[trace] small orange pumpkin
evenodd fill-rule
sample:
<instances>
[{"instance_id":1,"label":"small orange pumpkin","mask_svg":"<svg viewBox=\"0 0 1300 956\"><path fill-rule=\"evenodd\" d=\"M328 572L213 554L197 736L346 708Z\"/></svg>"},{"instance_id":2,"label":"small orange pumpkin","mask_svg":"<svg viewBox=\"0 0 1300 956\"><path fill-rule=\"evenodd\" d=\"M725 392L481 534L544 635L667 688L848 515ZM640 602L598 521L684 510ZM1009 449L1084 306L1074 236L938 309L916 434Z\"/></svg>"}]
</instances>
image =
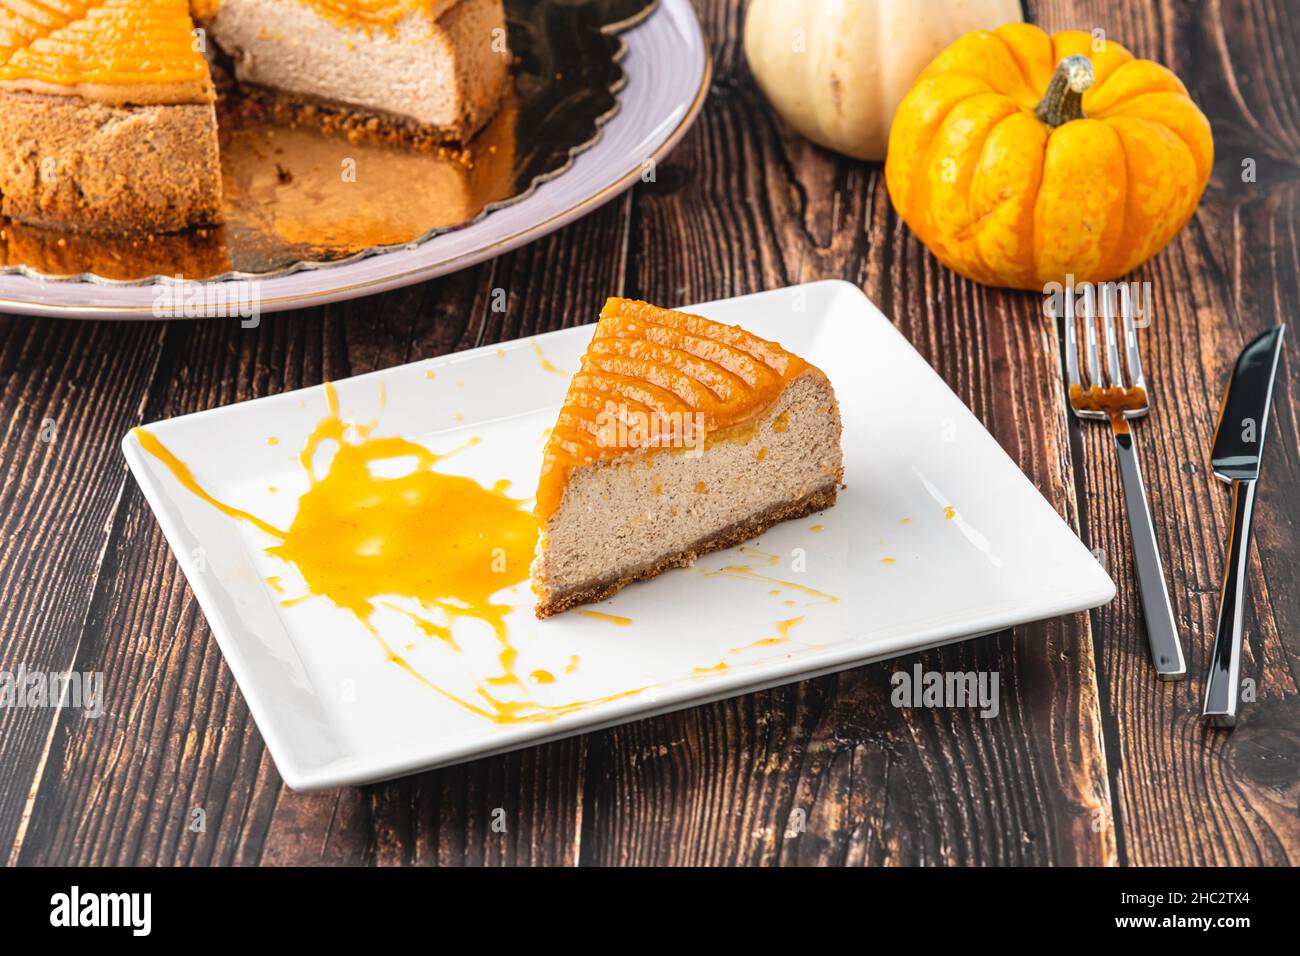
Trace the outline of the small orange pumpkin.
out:
<instances>
[{"instance_id":1,"label":"small orange pumpkin","mask_svg":"<svg viewBox=\"0 0 1300 956\"><path fill-rule=\"evenodd\" d=\"M1160 251L1189 220L1208 181L1213 161L1211 126L1176 75L1157 63L1135 58L1121 45L1079 31L1048 34L1029 24L1008 24L995 30L968 33L933 59L903 100L893 119L885 167L887 186L897 213L947 267L984 284L1030 289L1067 280L1099 282L1123 276Z\"/></svg>"}]
</instances>

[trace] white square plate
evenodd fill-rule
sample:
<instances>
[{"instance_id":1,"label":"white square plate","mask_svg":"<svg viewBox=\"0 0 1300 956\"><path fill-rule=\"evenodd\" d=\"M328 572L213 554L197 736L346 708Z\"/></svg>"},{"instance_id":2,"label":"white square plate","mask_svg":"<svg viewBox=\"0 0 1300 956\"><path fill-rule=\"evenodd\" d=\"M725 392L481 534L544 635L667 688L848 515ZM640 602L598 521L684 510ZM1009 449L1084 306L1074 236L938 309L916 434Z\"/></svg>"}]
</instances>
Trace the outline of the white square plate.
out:
<instances>
[{"instance_id":1,"label":"white square plate","mask_svg":"<svg viewBox=\"0 0 1300 956\"><path fill-rule=\"evenodd\" d=\"M272 542L250 525L227 517L185 488L129 434L123 451L195 593L286 784L299 791L384 779L529 745L898 655L1106 603L1115 587L1096 560L956 396L860 290L844 282L822 282L689 308L777 341L825 370L837 392L844 420L845 487L834 509L773 528L756 541L627 588L595 609L632 619L630 627L572 613L537 622L526 583L502 592L495 600L516 606L506 620L524 674L543 668L561 677L527 694L549 705L637 692L542 723L499 725L460 709L390 662L356 617L321 599L286 606L268 578L295 579L295 570L264 552ZM507 478L517 490L535 488L545 430L552 425L569 378L546 367L575 370L592 332L588 325L390 369L335 383L344 419L378 420L377 434L401 435L441 452L479 438L480 442L439 467L489 485ZM290 524L306 480L296 459L303 440L327 410L324 388L315 387L155 423L148 428L185 463L212 496L281 526ZM461 655L419 637L414 624L395 615L375 621L392 647L413 647L412 664L433 683L466 693L495 672L494 637L465 620ZM792 618L787 640L769 641ZM750 566L750 577L722 570Z\"/></svg>"}]
</instances>

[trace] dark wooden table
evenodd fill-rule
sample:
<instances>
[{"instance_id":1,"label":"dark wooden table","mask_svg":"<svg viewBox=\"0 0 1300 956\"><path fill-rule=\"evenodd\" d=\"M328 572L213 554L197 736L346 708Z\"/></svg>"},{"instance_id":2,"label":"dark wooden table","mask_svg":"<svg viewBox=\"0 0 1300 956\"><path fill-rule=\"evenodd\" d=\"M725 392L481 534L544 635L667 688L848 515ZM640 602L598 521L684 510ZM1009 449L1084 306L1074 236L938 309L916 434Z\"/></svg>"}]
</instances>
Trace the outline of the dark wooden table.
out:
<instances>
[{"instance_id":1,"label":"dark wooden table","mask_svg":"<svg viewBox=\"0 0 1300 956\"><path fill-rule=\"evenodd\" d=\"M1277 320L1293 319L1300 268L1296 205L1300 197L1300 10L1288 0L1030 2L1028 18L1050 29L1095 28L1179 73L1214 124L1216 172L1195 218L1170 247L1134 277L1152 282L1155 321L1142 335L1156 402L1138 437L1174 608L1185 638L1190 680L1170 685L1153 681L1133 580L1118 472L1106 428L1078 426L1063 406L1059 345L1038 296L979 287L941 268L892 213L879 166L844 160L801 141L770 114L743 62L739 2L699 0L717 71L704 116L656 177L551 237L455 276L363 300L265 318L256 331L229 320L126 324L0 318L0 670L103 671L108 695L102 719L51 709L0 709L0 862L164 864L603 864L1295 864L1300 861L1299 490L1294 333L1281 364L1251 558L1243 670L1259 691L1234 732L1208 731L1198 717L1227 530L1228 496L1206 469L1221 386L1242 343ZM890 706L888 662L387 784L301 796L284 787L192 596L119 452L119 438L136 424L590 320L610 293L677 305L830 277L859 283L948 382L1091 548L1101 549L1120 591L1110 606L919 655L926 670L998 670L1002 683L1002 715ZM509 295L504 314L489 308L494 289ZM504 809L505 833L492 829L494 809ZM787 833L801 810L806 831Z\"/></svg>"}]
</instances>

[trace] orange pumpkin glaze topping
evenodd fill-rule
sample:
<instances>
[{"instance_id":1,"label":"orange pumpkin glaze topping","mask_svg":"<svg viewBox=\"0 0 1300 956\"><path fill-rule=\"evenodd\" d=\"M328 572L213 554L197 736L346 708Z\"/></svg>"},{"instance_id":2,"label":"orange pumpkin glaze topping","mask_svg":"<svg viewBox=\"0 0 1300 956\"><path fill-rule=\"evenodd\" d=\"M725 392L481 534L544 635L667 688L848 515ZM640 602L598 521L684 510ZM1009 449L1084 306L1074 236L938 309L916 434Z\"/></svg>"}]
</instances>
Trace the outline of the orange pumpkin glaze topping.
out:
<instances>
[{"instance_id":1,"label":"orange pumpkin glaze topping","mask_svg":"<svg viewBox=\"0 0 1300 956\"><path fill-rule=\"evenodd\" d=\"M328 19L343 26L371 29L378 27L392 33L399 21L412 14L423 13L436 18L453 5L453 0L299 0L315 9Z\"/></svg>"},{"instance_id":2,"label":"orange pumpkin glaze topping","mask_svg":"<svg viewBox=\"0 0 1300 956\"><path fill-rule=\"evenodd\" d=\"M655 447L679 447L753 422L773 404L789 382L811 366L779 345L732 326L630 300L611 298L606 302L580 370L574 375L563 407L547 442L537 497L537 517L545 522L558 508L573 468ZM703 435L692 433L702 425Z\"/></svg>"},{"instance_id":3,"label":"orange pumpkin glaze topping","mask_svg":"<svg viewBox=\"0 0 1300 956\"><path fill-rule=\"evenodd\" d=\"M20 88L31 83L63 87L192 84L205 88L210 85L207 63L195 45L188 0L0 0L0 85Z\"/></svg>"}]
</instances>

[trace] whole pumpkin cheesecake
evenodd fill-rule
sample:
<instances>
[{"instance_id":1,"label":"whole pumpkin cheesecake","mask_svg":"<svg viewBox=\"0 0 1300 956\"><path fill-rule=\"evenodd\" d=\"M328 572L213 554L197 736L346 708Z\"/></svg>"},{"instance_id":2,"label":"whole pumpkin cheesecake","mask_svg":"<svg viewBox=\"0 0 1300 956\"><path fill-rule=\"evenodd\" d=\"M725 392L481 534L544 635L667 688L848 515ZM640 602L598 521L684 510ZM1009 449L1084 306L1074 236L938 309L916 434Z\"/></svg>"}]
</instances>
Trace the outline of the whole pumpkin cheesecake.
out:
<instances>
[{"instance_id":1,"label":"whole pumpkin cheesecake","mask_svg":"<svg viewBox=\"0 0 1300 956\"><path fill-rule=\"evenodd\" d=\"M265 98L288 122L310 117L331 131L374 133L408 145L467 141L497 110L506 85L509 61L502 0L0 0L0 213L20 222L102 234L167 232L221 221L222 193L216 100L210 62L231 65L237 82L229 96Z\"/></svg>"},{"instance_id":2,"label":"whole pumpkin cheesecake","mask_svg":"<svg viewBox=\"0 0 1300 956\"><path fill-rule=\"evenodd\" d=\"M538 618L610 596L628 584L695 561L700 554L737 545L778 523L832 507L843 476L840 414L832 386L822 371L776 344L733 326L627 299L610 298L603 309L593 337L546 444L536 504L540 533L532 573Z\"/></svg>"},{"instance_id":3,"label":"whole pumpkin cheesecake","mask_svg":"<svg viewBox=\"0 0 1300 956\"><path fill-rule=\"evenodd\" d=\"M195 46L187 0L0 0L0 209L8 217L30 224L64 226L91 232L165 231L220 221L222 195L213 87L206 60Z\"/></svg>"}]
</instances>

